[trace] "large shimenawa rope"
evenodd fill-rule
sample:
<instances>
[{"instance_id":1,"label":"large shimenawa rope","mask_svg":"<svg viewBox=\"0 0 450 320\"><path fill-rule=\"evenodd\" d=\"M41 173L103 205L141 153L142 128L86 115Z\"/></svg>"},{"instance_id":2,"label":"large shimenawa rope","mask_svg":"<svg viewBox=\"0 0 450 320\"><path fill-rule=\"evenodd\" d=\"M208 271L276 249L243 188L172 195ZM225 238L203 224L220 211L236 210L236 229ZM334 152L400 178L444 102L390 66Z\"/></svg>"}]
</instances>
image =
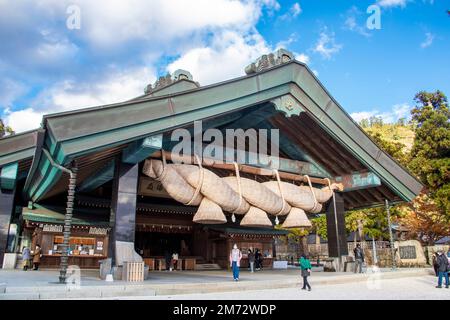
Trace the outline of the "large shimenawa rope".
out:
<instances>
[{"instance_id":1,"label":"large shimenawa rope","mask_svg":"<svg viewBox=\"0 0 450 320\"><path fill-rule=\"evenodd\" d=\"M205 175L205 171L198 156L195 154L195 159L197 163L199 172L195 190L189 201L184 200L181 202L187 205L197 205L193 202L198 202L198 197L204 197L202 190ZM239 197L238 205L233 209L228 211L234 213L242 206L242 204L245 200L239 169L239 165L235 162L234 162L237 184L237 190L235 191ZM282 184L278 170L274 169L274 176L275 174L279 193L279 195L275 194L281 198L282 206L280 210L273 215L277 216L281 214L285 211L287 203L284 196ZM154 178L164 184L168 166L164 152L162 155L162 171L160 175ZM314 202L313 209L307 210L313 212L320 208L321 206L316 197L310 178L306 175L308 181L309 189L312 195ZM333 192L331 182L328 178L328 188ZM272 193L273 191L263 184L260 185L263 186ZM150 174L144 170L143 171L148 175ZM151 162L156 160L146 160Z\"/></svg>"}]
</instances>

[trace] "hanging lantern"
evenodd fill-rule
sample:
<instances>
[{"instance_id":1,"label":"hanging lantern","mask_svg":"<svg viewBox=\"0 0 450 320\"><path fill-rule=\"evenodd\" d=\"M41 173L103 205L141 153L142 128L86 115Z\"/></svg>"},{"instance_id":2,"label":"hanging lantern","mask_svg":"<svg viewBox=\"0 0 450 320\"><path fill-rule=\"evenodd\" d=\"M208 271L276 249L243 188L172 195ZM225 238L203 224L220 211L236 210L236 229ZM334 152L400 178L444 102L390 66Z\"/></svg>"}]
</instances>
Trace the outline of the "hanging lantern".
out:
<instances>
[{"instance_id":1,"label":"hanging lantern","mask_svg":"<svg viewBox=\"0 0 450 320\"><path fill-rule=\"evenodd\" d=\"M272 225L271 221L270 220L267 215L267 213L257 207L251 206L249 210L245 215L240 224L241 226L256 227L271 227Z\"/></svg>"},{"instance_id":2,"label":"hanging lantern","mask_svg":"<svg viewBox=\"0 0 450 320\"><path fill-rule=\"evenodd\" d=\"M299 208L293 207L292 208L289 213L282 226L284 228L292 228L307 227L311 227L312 225L310 221L307 217L305 211Z\"/></svg>"},{"instance_id":3,"label":"hanging lantern","mask_svg":"<svg viewBox=\"0 0 450 320\"><path fill-rule=\"evenodd\" d=\"M226 218L220 206L214 202L205 197L204 197L201 202L199 207L196 213L193 218L193 222L204 224L222 224L227 222Z\"/></svg>"}]
</instances>

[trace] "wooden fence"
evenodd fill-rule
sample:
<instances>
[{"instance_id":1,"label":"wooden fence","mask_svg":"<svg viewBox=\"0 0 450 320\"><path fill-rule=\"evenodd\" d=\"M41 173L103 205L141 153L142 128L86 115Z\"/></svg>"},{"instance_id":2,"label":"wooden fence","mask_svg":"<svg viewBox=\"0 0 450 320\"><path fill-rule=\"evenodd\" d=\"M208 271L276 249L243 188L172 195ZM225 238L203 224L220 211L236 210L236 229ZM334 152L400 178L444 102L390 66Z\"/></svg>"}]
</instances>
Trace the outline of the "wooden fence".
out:
<instances>
[{"instance_id":1,"label":"wooden fence","mask_svg":"<svg viewBox=\"0 0 450 320\"><path fill-rule=\"evenodd\" d=\"M124 262L124 280L128 282L137 282L144 281L144 262Z\"/></svg>"}]
</instances>

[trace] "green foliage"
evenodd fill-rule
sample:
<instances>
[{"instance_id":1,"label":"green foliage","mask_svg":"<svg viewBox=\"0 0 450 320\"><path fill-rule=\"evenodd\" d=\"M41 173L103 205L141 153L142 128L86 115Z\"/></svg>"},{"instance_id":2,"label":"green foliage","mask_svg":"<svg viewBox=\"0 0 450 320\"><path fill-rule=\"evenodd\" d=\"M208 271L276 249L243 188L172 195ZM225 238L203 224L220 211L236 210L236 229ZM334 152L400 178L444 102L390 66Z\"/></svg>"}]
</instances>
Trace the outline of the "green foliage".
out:
<instances>
[{"instance_id":1,"label":"green foliage","mask_svg":"<svg viewBox=\"0 0 450 320\"><path fill-rule=\"evenodd\" d=\"M416 106L412 111L412 120L416 127L416 137L411 152L411 160L408 167L420 178L430 192L430 198L436 202L442 213L446 215L448 220L450 220L450 132L450 110L447 98L442 92L438 91L432 93L421 91L415 97Z\"/></svg>"},{"instance_id":2,"label":"green foliage","mask_svg":"<svg viewBox=\"0 0 450 320\"><path fill-rule=\"evenodd\" d=\"M0 138L8 134L14 134L14 132L11 127L5 125L1 119L0 120Z\"/></svg>"},{"instance_id":3,"label":"green foliage","mask_svg":"<svg viewBox=\"0 0 450 320\"><path fill-rule=\"evenodd\" d=\"M322 239L327 239L327 232L326 215L319 215L321 216L311 219L311 220L313 227L313 229L317 235L318 234Z\"/></svg>"},{"instance_id":4,"label":"green foliage","mask_svg":"<svg viewBox=\"0 0 450 320\"><path fill-rule=\"evenodd\" d=\"M381 133L372 131L368 133L371 137L377 144L379 146L385 151L392 157L394 158L402 164L405 165L407 164L409 159L408 155L405 151L405 146L403 143L399 142L389 141L383 137Z\"/></svg>"},{"instance_id":5,"label":"green foliage","mask_svg":"<svg viewBox=\"0 0 450 320\"><path fill-rule=\"evenodd\" d=\"M442 92L438 91L430 93L422 91L415 96L416 107L411 111L412 118L411 123L406 125L406 119L401 119L395 124L384 124L378 119L374 117L367 120L362 120L360 124L376 143L390 155L413 172L427 188L426 192L409 204L392 207L391 212L393 221L397 221L409 228L411 237L415 237L422 241L422 235L431 243L440 237L444 236L450 221L450 113L447 98ZM380 207L354 211L349 213L346 218L346 225L349 232L358 230L357 221L361 220L363 224L363 233L378 238L387 238L388 232L385 209Z\"/></svg>"},{"instance_id":6,"label":"green foliage","mask_svg":"<svg viewBox=\"0 0 450 320\"><path fill-rule=\"evenodd\" d=\"M389 232L386 215L386 211L385 207L378 207L376 208L369 208L361 210L355 210L348 213L345 218L346 228L348 233L358 231L358 222L360 219L362 226L362 231L363 235L367 235L371 238L378 239L389 239ZM398 217L400 213L396 206L390 209L392 219L394 220Z\"/></svg>"}]
</instances>

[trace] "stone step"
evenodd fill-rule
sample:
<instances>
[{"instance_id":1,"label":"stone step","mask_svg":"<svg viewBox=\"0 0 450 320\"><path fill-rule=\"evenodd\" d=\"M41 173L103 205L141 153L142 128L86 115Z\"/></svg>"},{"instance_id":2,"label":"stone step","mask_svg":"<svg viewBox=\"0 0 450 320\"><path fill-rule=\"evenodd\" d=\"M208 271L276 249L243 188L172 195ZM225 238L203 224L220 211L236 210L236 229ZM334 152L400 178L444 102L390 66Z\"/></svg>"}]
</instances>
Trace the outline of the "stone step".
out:
<instances>
[{"instance_id":1,"label":"stone step","mask_svg":"<svg viewBox=\"0 0 450 320\"><path fill-rule=\"evenodd\" d=\"M93 299L124 296L149 296L156 295L156 290L149 286L131 285L129 286L117 286L113 287L109 286L91 286L69 289L65 286L59 287L25 287L7 288L6 292L0 295L0 300L4 300L19 299L23 300L34 299L78 299L80 298Z\"/></svg>"},{"instance_id":2,"label":"stone step","mask_svg":"<svg viewBox=\"0 0 450 320\"><path fill-rule=\"evenodd\" d=\"M17 287L6 286L4 283L0 284L0 300L21 299L104 299L125 296L140 296L171 295L195 293L229 292L238 291L252 290L253 285L249 286L249 281L245 280L237 282L227 280L227 281L208 282L174 283L156 284L149 281L137 284L119 284L83 286L79 288L69 288L65 286ZM314 284L319 286L337 284L373 281L379 278L374 274L367 273L365 274L348 274L332 275L324 277L314 277ZM251 280L251 283L256 284L261 289L289 288L298 287L301 281L299 277L290 277L286 279L270 279L263 281ZM420 270L409 270L394 272L388 272L379 274L381 280L429 275L433 275L432 269L422 269Z\"/></svg>"},{"instance_id":3,"label":"stone step","mask_svg":"<svg viewBox=\"0 0 450 320\"><path fill-rule=\"evenodd\" d=\"M218 264L212 263L206 263L202 264L196 264L195 269L196 270L222 270L222 269Z\"/></svg>"}]
</instances>

